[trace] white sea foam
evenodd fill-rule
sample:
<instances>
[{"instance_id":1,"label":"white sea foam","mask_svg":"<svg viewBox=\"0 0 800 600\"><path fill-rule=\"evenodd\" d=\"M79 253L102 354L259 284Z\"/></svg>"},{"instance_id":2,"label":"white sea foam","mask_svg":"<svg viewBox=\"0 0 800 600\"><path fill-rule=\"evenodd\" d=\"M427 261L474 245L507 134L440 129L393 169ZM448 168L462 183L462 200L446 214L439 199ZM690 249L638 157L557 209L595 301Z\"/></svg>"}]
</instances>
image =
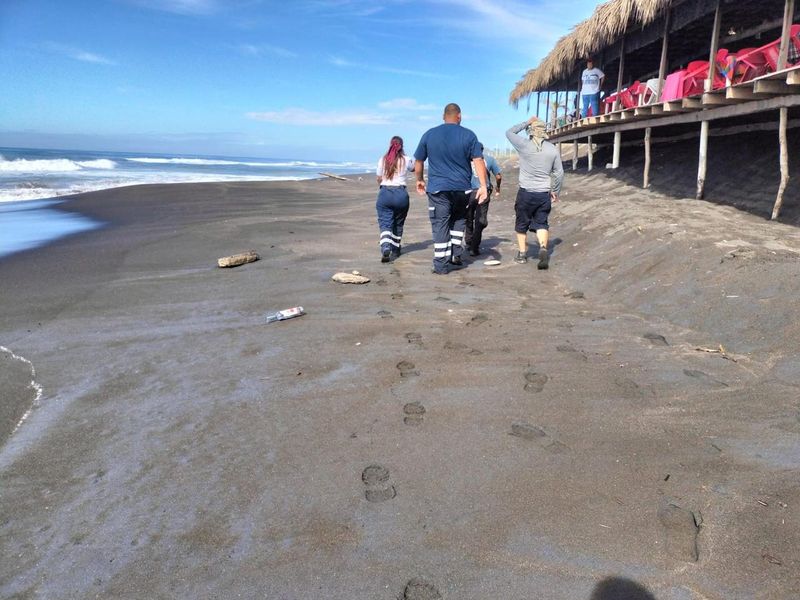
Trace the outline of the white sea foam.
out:
<instances>
[{"instance_id":1,"label":"white sea foam","mask_svg":"<svg viewBox=\"0 0 800 600\"><path fill-rule=\"evenodd\" d=\"M345 162L338 163L330 162L303 161L261 162L238 161L218 159L174 158L138 157L134 158L127 158L126 161L148 164L159 164L216 166L241 166L264 167L334 167L343 168L358 167L371 168L371 166L359 163Z\"/></svg>"},{"instance_id":2,"label":"white sea foam","mask_svg":"<svg viewBox=\"0 0 800 600\"><path fill-rule=\"evenodd\" d=\"M65 158L57 159L38 159L36 160L24 159L7 160L0 156L0 173L59 173L80 171L84 169L99 169L112 170L117 166L114 161L107 159L100 159L84 161L73 161Z\"/></svg>"},{"instance_id":3,"label":"white sea foam","mask_svg":"<svg viewBox=\"0 0 800 600\"><path fill-rule=\"evenodd\" d=\"M44 199L134 185L181 183L203 183L249 181L296 181L308 179L313 176L282 177L278 176L249 176L206 174L154 173L150 174L139 174L127 178L101 179L86 180L78 184L52 188L46 187L23 187L0 189L0 202L11 202Z\"/></svg>"}]
</instances>

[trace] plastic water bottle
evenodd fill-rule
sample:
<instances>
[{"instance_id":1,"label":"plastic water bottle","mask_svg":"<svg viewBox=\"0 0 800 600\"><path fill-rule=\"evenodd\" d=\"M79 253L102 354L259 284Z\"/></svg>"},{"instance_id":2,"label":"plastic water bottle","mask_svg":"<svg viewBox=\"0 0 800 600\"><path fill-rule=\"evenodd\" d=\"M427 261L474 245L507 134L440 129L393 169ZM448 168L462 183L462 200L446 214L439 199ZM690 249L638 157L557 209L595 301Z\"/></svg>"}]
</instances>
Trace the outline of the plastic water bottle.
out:
<instances>
[{"instance_id":1,"label":"plastic water bottle","mask_svg":"<svg viewBox=\"0 0 800 600\"><path fill-rule=\"evenodd\" d=\"M303 307L299 306L279 311L272 314L267 314L266 319L267 323L270 323L283 320L290 319L296 317L301 316L305 314Z\"/></svg>"}]
</instances>

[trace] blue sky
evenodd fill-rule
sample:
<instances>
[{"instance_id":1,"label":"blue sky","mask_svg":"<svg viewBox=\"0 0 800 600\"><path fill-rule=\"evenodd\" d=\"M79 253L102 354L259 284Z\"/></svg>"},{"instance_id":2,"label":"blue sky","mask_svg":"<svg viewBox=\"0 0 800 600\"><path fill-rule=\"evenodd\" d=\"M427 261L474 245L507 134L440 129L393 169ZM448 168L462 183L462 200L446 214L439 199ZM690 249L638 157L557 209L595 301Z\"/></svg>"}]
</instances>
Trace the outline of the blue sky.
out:
<instances>
[{"instance_id":1,"label":"blue sky","mask_svg":"<svg viewBox=\"0 0 800 600\"><path fill-rule=\"evenodd\" d=\"M424 130L441 122L442 107L449 101L461 104L465 125L475 131L487 147L505 146L504 129L527 117L524 103L517 111L508 105L508 95L515 83L549 51L556 39L594 11L594 0L397 0L390 2L355 0L1 0L0 5L0 72L5 88L0 100L0 145L52 148L314 159L371 160L385 150L392 135L401 135L412 150Z\"/></svg>"}]
</instances>

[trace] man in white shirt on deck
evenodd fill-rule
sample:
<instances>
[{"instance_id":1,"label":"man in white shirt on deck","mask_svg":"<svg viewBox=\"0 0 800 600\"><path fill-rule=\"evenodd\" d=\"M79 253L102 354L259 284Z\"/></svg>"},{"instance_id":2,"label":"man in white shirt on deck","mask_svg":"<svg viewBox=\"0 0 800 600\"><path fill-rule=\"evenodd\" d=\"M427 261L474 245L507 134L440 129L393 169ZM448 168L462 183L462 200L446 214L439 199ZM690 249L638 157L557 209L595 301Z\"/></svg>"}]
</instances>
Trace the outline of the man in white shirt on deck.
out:
<instances>
[{"instance_id":1,"label":"man in white shirt on deck","mask_svg":"<svg viewBox=\"0 0 800 600\"><path fill-rule=\"evenodd\" d=\"M586 119L590 106L592 116L599 116L599 107L600 93L605 75L600 69L594 67L593 59L590 56L587 60L587 68L583 71L581 76L582 84L581 90L582 108L581 117Z\"/></svg>"}]
</instances>

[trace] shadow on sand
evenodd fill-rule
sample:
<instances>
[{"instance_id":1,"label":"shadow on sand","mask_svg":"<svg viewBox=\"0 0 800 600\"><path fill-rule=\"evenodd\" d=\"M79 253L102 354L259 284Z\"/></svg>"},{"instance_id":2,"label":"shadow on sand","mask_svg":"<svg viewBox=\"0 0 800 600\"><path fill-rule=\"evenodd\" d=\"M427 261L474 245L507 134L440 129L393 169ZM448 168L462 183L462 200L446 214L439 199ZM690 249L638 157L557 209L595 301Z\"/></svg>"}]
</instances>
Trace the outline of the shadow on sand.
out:
<instances>
[{"instance_id":1,"label":"shadow on sand","mask_svg":"<svg viewBox=\"0 0 800 600\"><path fill-rule=\"evenodd\" d=\"M656 600L655 596L651 593L643 586L632 580L620 577L610 577L603 580L596 585L590 597L590 600Z\"/></svg>"}]
</instances>

